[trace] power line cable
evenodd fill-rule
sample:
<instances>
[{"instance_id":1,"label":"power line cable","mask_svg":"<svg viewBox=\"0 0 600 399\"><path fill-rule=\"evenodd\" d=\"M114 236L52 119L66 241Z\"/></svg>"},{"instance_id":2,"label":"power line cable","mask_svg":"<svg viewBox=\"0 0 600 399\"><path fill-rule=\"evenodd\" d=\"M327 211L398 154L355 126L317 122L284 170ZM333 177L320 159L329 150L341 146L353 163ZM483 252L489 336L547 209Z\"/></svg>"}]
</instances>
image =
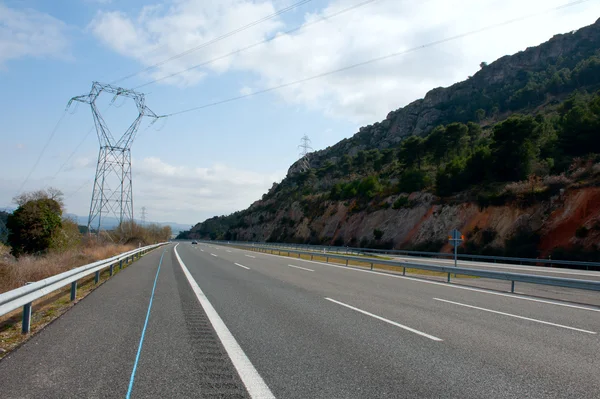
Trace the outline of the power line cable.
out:
<instances>
[{"instance_id":1,"label":"power line cable","mask_svg":"<svg viewBox=\"0 0 600 399\"><path fill-rule=\"evenodd\" d=\"M284 88L294 85L303 83L334 74L374 63L395 57L408 54L416 51L480 33L535 17L544 14L587 2L591 0L580 0L545 10L544 11L512 19L499 23L442 39L425 44L405 50L374 58L358 63L305 78L289 82L265 89L250 93L229 98L180 111L160 116L163 117L169 117L231 102Z\"/></svg>"},{"instance_id":2,"label":"power line cable","mask_svg":"<svg viewBox=\"0 0 600 399\"><path fill-rule=\"evenodd\" d=\"M72 152L59 168L55 174L54 173L53 179L57 177L58 174L62 172L64 168L69 162L79 149L84 143L94 130L94 127L92 126L83 138Z\"/></svg>"},{"instance_id":3,"label":"power line cable","mask_svg":"<svg viewBox=\"0 0 600 399\"><path fill-rule=\"evenodd\" d=\"M273 18L312 1L313 0L303 0L279 10L272 14L266 16L211 40L202 44L172 56L162 61L149 66L141 70L114 81L110 84L114 84L133 77L174 60L182 57L200 49L232 36L236 34Z\"/></svg>"},{"instance_id":4,"label":"power line cable","mask_svg":"<svg viewBox=\"0 0 600 399\"><path fill-rule=\"evenodd\" d=\"M274 41L289 34L294 33L316 24L330 19L374 2L379 0L368 0L354 5L311 22L302 25L281 33L271 38L263 40L221 56L214 58L192 66L186 69L158 78L135 87L134 90L141 88L184 73L215 62L238 54L266 43Z\"/></svg>"},{"instance_id":5,"label":"power line cable","mask_svg":"<svg viewBox=\"0 0 600 399\"><path fill-rule=\"evenodd\" d=\"M92 126L88 131L86 134L76 147L71 153L68 157L61 165L57 171L52 178L53 179L57 177L57 176L64 168L76 153L95 129L95 126ZM111 101L106 108L103 113L106 113L111 107L116 105L114 105ZM77 107L79 103L76 103ZM118 108L121 106L117 107Z\"/></svg>"},{"instance_id":6,"label":"power line cable","mask_svg":"<svg viewBox=\"0 0 600 399\"><path fill-rule=\"evenodd\" d=\"M62 115L54 127L49 136L45 144L37 158L36 161L23 182L20 186L17 192L16 196L20 195L24 187L37 167L41 159L45 153L50 143L53 139L56 133L63 121L65 117L68 113L67 109L65 109Z\"/></svg>"},{"instance_id":7,"label":"power line cable","mask_svg":"<svg viewBox=\"0 0 600 399\"><path fill-rule=\"evenodd\" d=\"M65 200L69 199L79 192L82 189L87 185L93 182L93 179L89 179L83 184L76 189L76 190L65 196Z\"/></svg>"}]
</instances>

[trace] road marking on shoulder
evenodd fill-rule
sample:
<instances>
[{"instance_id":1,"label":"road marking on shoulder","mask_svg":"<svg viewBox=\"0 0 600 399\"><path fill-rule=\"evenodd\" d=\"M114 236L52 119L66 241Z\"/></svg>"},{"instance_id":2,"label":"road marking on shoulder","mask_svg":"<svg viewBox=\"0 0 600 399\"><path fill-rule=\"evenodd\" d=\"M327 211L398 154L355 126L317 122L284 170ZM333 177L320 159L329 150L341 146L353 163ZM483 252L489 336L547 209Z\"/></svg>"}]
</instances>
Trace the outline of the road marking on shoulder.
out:
<instances>
[{"instance_id":1,"label":"road marking on shoulder","mask_svg":"<svg viewBox=\"0 0 600 399\"><path fill-rule=\"evenodd\" d=\"M557 301L539 299L518 295L499 292L471 287L459 286L446 283L405 276L397 275L393 274L368 270L364 270L353 267L320 262L297 258L301 261L350 271L360 272L395 278L413 281L428 284L438 285L450 288L459 289L475 292L512 298L514 299L530 301L582 310L596 312L600 312L600 308L596 308L584 306L574 305ZM284 256L263 253L263 255L272 256L280 258Z\"/></svg>"},{"instance_id":2,"label":"road marking on shoulder","mask_svg":"<svg viewBox=\"0 0 600 399\"><path fill-rule=\"evenodd\" d=\"M199 286L192 276L177 252L177 245L173 249L179 264L190 285L224 347L247 390L251 398L270 399L275 398L271 391L250 361L225 324Z\"/></svg>"},{"instance_id":3,"label":"road marking on shoulder","mask_svg":"<svg viewBox=\"0 0 600 399\"><path fill-rule=\"evenodd\" d=\"M212 256L217 257L218 257L218 255L211 253Z\"/></svg>"},{"instance_id":4,"label":"road marking on shoulder","mask_svg":"<svg viewBox=\"0 0 600 399\"><path fill-rule=\"evenodd\" d=\"M250 268L238 263L234 263L235 265L241 267L245 269L250 270Z\"/></svg>"},{"instance_id":5,"label":"road marking on shoulder","mask_svg":"<svg viewBox=\"0 0 600 399\"><path fill-rule=\"evenodd\" d=\"M315 272L314 271L313 269L304 268L302 267L289 264L287 265L290 267L295 268L311 272Z\"/></svg>"},{"instance_id":6,"label":"road marking on shoulder","mask_svg":"<svg viewBox=\"0 0 600 399\"><path fill-rule=\"evenodd\" d=\"M564 269L560 270L545 268L541 266L521 266L499 265L491 263L482 262L460 261L459 260L458 265L467 268L471 267L480 268L493 268L513 270L538 272L543 273L560 274L576 276L588 276L599 277L600 273L593 273L582 271ZM423 260L422 258L398 257L397 260L408 262L414 262L418 264L425 264L428 262L454 266L453 260L434 259L430 260Z\"/></svg>"},{"instance_id":7,"label":"road marking on shoulder","mask_svg":"<svg viewBox=\"0 0 600 399\"><path fill-rule=\"evenodd\" d=\"M502 315L516 318L535 322L543 324L567 329L590 334L598 334L595 332L591 331L559 324L531 318L512 314L489 309L480 307L457 302L447 300L438 298L433 298L434 300L456 305L474 309Z\"/></svg>"},{"instance_id":8,"label":"road marking on shoulder","mask_svg":"<svg viewBox=\"0 0 600 399\"><path fill-rule=\"evenodd\" d=\"M130 398L132 391L137 368L139 361L141 353L145 335L147 328L152 306L156 287L159 274L162 264L165 253L167 249L165 247L161 256L155 277L146 316L141 335L136 356L134 363L126 396L126 399Z\"/></svg>"},{"instance_id":9,"label":"road marking on shoulder","mask_svg":"<svg viewBox=\"0 0 600 399\"><path fill-rule=\"evenodd\" d=\"M247 255L247 254L244 256L251 258L257 258L255 256Z\"/></svg>"},{"instance_id":10,"label":"road marking on shoulder","mask_svg":"<svg viewBox=\"0 0 600 399\"><path fill-rule=\"evenodd\" d=\"M327 297L325 299L332 302L348 308L358 312L369 316L385 322L395 326L414 333L438 342L443 341L443 340L439 338L425 333L407 326L398 323L382 317L360 309L344 303Z\"/></svg>"}]
</instances>

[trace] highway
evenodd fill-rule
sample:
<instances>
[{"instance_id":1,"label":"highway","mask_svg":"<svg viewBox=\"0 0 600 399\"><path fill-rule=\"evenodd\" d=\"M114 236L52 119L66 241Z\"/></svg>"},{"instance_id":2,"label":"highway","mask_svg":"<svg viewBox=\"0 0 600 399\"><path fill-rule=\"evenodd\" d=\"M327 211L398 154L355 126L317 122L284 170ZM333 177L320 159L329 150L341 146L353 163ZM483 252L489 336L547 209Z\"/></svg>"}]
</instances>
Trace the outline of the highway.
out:
<instances>
[{"instance_id":1,"label":"highway","mask_svg":"<svg viewBox=\"0 0 600 399\"><path fill-rule=\"evenodd\" d=\"M600 307L549 300L415 278L210 245L182 243L154 251L115 276L9 356L0 361L0 384L3 398L113 397L293 398L600 398Z\"/></svg>"},{"instance_id":2,"label":"highway","mask_svg":"<svg viewBox=\"0 0 600 399\"><path fill-rule=\"evenodd\" d=\"M600 281L600 271L545 267L474 261L459 260L456 266L472 269L511 273L518 273L563 278ZM600 306L600 296L596 292L532 284L516 283L516 292L523 294L562 300L579 302L596 306ZM395 255L384 253L375 253L381 257L411 264L421 264L441 266L454 266L454 260L402 255ZM504 291L511 291L511 281L505 281L481 278L473 279L466 279L459 276L459 280L454 280L455 283L476 287ZM441 281L446 281L446 276L437 276L429 274L425 278ZM416 277L425 277L424 275L409 269L406 275ZM387 270L388 273L399 273L403 270L399 268L395 270ZM343 252L337 252L333 250L329 253L347 255ZM315 251L315 256L322 255L322 251ZM340 260L330 259L331 262L344 262ZM365 253L365 259L369 258L369 253ZM286 247L280 249L286 254ZM273 247L277 251L278 247ZM305 251L311 249L301 249Z\"/></svg>"}]
</instances>

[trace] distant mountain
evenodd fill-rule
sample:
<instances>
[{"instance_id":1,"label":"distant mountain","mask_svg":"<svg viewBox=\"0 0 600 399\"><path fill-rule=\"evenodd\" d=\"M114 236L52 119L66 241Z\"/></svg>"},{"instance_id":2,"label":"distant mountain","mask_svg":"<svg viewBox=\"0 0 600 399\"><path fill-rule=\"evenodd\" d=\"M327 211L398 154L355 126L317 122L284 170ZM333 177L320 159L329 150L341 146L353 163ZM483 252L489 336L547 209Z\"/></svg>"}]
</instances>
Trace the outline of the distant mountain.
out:
<instances>
[{"instance_id":1,"label":"distant mountain","mask_svg":"<svg viewBox=\"0 0 600 399\"><path fill-rule=\"evenodd\" d=\"M202 238L343 245L380 248L401 248L433 251L450 250L446 234L457 227L466 237L462 252L528 257L543 256L600 259L600 76L600 23L599 19L595 24L569 33L556 35L543 44L497 60L489 64L482 62L474 75L447 88L434 88L423 98L390 112L384 120L361 128L353 136L299 160L289 168L287 176L248 208L230 215L213 217L180 234L180 238Z\"/></svg>"},{"instance_id":2,"label":"distant mountain","mask_svg":"<svg viewBox=\"0 0 600 399\"><path fill-rule=\"evenodd\" d=\"M173 232L176 233L190 229L191 225L186 224L182 224L174 222L159 222L147 221L146 224L156 224L160 226L170 226ZM110 229L118 226L119 222L117 218L111 217L103 217L103 228ZM87 226L88 216L81 216L71 213L67 213L63 216L75 219L78 225ZM4 207L0 208L0 212L7 213L11 213L17 208L13 207ZM140 224L143 223L139 220L134 220Z\"/></svg>"},{"instance_id":3,"label":"distant mountain","mask_svg":"<svg viewBox=\"0 0 600 399\"><path fill-rule=\"evenodd\" d=\"M147 221L146 224L156 224L160 226L170 226L174 233L180 232L190 228L190 225L188 225L172 222L157 222ZM111 217L103 217L102 227L106 229L111 229L118 226L119 222L117 218ZM86 226L88 221L88 216L81 216L73 214L68 213L64 216L75 219L79 225ZM141 220L135 220L136 223L142 224Z\"/></svg>"}]
</instances>

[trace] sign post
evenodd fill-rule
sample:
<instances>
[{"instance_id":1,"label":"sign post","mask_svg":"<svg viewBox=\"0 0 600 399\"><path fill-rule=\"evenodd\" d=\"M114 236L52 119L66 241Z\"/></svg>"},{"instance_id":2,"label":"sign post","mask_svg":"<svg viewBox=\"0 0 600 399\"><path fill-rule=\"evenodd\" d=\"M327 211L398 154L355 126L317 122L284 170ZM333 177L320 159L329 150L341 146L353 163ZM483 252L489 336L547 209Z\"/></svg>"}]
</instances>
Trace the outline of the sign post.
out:
<instances>
[{"instance_id":1,"label":"sign post","mask_svg":"<svg viewBox=\"0 0 600 399\"><path fill-rule=\"evenodd\" d=\"M461 232L456 229L453 229L449 234L449 238L448 236L449 241L454 248L454 259L455 267L457 267L457 249L460 244L464 241L464 237L461 233Z\"/></svg>"}]
</instances>

